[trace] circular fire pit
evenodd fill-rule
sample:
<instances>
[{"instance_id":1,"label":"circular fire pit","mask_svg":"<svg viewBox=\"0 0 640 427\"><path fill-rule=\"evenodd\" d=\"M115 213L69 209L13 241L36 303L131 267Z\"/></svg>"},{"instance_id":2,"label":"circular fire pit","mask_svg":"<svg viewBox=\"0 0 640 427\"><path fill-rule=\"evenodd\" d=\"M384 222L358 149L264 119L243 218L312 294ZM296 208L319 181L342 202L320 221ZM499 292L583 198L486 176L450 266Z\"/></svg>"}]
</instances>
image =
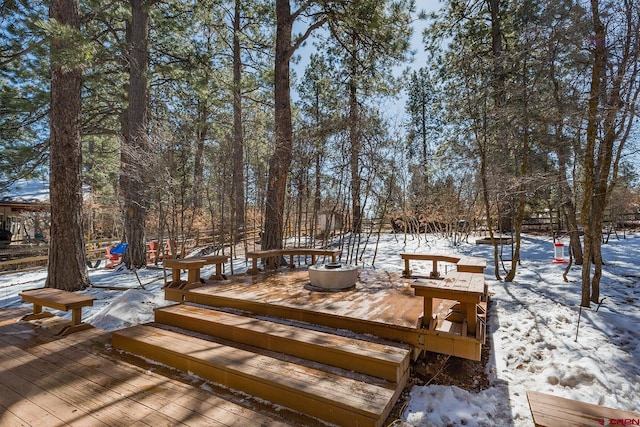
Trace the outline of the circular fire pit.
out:
<instances>
[{"instance_id":1,"label":"circular fire pit","mask_svg":"<svg viewBox=\"0 0 640 427\"><path fill-rule=\"evenodd\" d=\"M331 290L342 290L352 288L354 287L357 280L358 271L356 266L346 265L338 263L328 263L330 264L318 265L313 265L308 267L310 282L312 286L322 289Z\"/></svg>"}]
</instances>

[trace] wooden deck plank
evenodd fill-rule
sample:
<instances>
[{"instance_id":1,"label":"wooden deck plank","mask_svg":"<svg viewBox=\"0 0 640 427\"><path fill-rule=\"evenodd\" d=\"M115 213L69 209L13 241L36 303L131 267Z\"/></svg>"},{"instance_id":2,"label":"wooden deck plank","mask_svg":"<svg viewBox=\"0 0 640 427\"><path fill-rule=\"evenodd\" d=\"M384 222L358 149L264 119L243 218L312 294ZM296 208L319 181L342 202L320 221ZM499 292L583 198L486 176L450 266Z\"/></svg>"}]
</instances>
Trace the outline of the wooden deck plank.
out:
<instances>
[{"instance_id":1,"label":"wooden deck plank","mask_svg":"<svg viewBox=\"0 0 640 427\"><path fill-rule=\"evenodd\" d=\"M156 309L156 321L162 323L274 351L285 349L288 354L397 382L409 367L410 347L398 347L346 337L324 332L234 314L181 304Z\"/></svg>"},{"instance_id":2,"label":"wooden deck plank","mask_svg":"<svg viewBox=\"0 0 640 427\"><path fill-rule=\"evenodd\" d=\"M187 425L172 418L165 416L158 412L154 412L140 419L129 427L146 427L169 426L175 427L178 426L183 426Z\"/></svg>"},{"instance_id":3,"label":"wooden deck plank","mask_svg":"<svg viewBox=\"0 0 640 427\"><path fill-rule=\"evenodd\" d=\"M587 425L600 425L603 419L622 420L619 425L627 425L623 420L632 420L636 423L640 422L640 413L635 413L596 405L564 398L535 391L527 391L527 397L536 427L549 427L556 426L579 427Z\"/></svg>"},{"instance_id":4,"label":"wooden deck plank","mask_svg":"<svg viewBox=\"0 0 640 427\"><path fill-rule=\"evenodd\" d=\"M25 310L6 313L0 310L0 319L4 319L0 331L0 347L8 347L7 342L16 343L35 358L45 360L47 369L54 372L59 370L66 375L64 365L67 371L72 371L97 385L90 386L109 389L114 400L109 405L115 407L127 407L134 414L133 408L148 407L151 411L146 415L137 412L133 425L187 425L198 427L203 425L244 427L249 426L265 426L274 427L287 426L291 424L229 401L229 396L222 397L154 373L105 354L105 343L109 342L110 334L96 329L85 331L59 339L45 329L39 328L29 323L15 323ZM6 401L17 414L7 412L6 417L25 415L28 425L65 425L64 417L56 417L40 399L30 399L13 391L13 395L0 389L0 404L5 399L14 398ZM4 357L0 357L0 373L9 368L5 367ZM13 381L19 384L24 382L21 376L14 374ZM101 425L85 418L81 425ZM108 425L121 426L124 422L120 421ZM83 413L74 407L75 413ZM0 374L0 378L8 378Z\"/></svg>"},{"instance_id":5,"label":"wooden deck plank","mask_svg":"<svg viewBox=\"0 0 640 427\"><path fill-rule=\"evenodd\" d=\"M45 390L55 390L56 396L85 413L99 419L107 425L115 425L119 423L131 424L137 420L132 414L141 414L150 413L152 410L127 399L122 400L122 396L115 393L107 388L98 385L84 378L71 370L66 369L66 365L72 363L68 358L60 364L53 364L49 357L39 358L21 349L16 355L15 351L10 361L3 358L3 367L10 370L21 378ZM112 402L120 402L113 406Z\"/></svg>"},{"instance_id":6,"label":"wooden deck plank","mask_svg":"<svg viewBox=\"0 0 640 427\"><path fill-rule=\"evenodd\" d=\"M0 416L0 425L23 425L28 426L51 425L58 425L63 423L62 420L40 407L24 396L8 386L4 384L5 379L0 375L0 408L4 408Z\"/></svg>"},{"instance_id":7,"label":"wooden deck plank","mask_svg":"<svg viewBox=\"0 0 640 427\"><path fill-rule=\"evenodd\" d=\"M346 425L377 425L386 418L396 392L395 387L387 388L354 380L239 349L161 329L144 326L138 326L114 333L113 338L114 346L137 354L153 356L159 362L184 370L188 370L196 375L221 383L233 389L248 392L255 396L334 423L343 420Z\"/></svg>"},{"instance_id":8,"label":"wooden deck plank","mask_svg":"<svg viewBox=\"0 0 640 427\"><path fill-rule=\"evenodd\" d=\"M20 418L16 416L9 411L0 406L0 425L8 427L30 427L30 425Z\"/></svg>"},{"instance_id":9,"label":"wooden deck plank","mask_svg":"<svg viewBox=\"0 0 640 427\"><path fill-rule=\"evenodd\" d=\"M87 425L104 426L109 425L58 396L58 391L56 388L56 395L34 382L30 379L27 371L32 368L33 363L28 364L31 366L24 366L20 369L21 364L11 363L18 358L20 354L25 352L13 346L7 346L0 350L0 360L2 360L2 380L5 385L15 392L19 394L29 401L60 419L62 423L74 424L79 425L83 423Z\"/></svg>"},{"instance_id":10,"label":"wooden deck plank","mask_svg":"<svg viewBox=\"0 0 640 427\"><path fill-rule=\"evenodd\" d=\"M207 391L178 382L170 381L163 377L116 359L111 360L100 358L96 360L88 360L89 366L96 369L112 378L113 386L123 390L129 397L146 404L164 413L175 415L174 409L187 416L200 414L215 420L231 417L234 421L227 425L240 426L285 426L289 424L266 416L217 396L213 395ZM202 411L192 409L202 407ZM48 343L48 347L57 343ZM178 404L182 408L175 408Z\"/></svg>"},{"instance_id":11,"label":"wooden deck plank","mask_svg":"<svg viewBox=\"0 0 640 427\"><path fill-rule=\"evenodd\" d=\"M170 381L163 377L156 376L131 365L115 360L105 359L85 352L84 356L79 356L80 349L63 348L63 344L53 342L46 345L50 350L45 352L60 353L61 358L76 357L75 362L84 367L81 372L97 382L125 397L148 407L162 414L167 418L178 420L186 425L200 426L204 422L208 425L234 425L238 426L263 425L279 425L279 423L253 411L216 397L204 391ZM220 422L221 418L229 420L226 424ZM42 352L44 347L39 345L38 349ZM198 408L204 408L201 412Z\"/></svg>"},{"instance_id":12,"label":"wooden deck plank","mask_svg":"<svg viewBox=\"0 0 640 427\"><path fill-rule=\"evenodd\" d=\"M375 415L381 405L385 405L392 392L389 388L363 384L361 389L354 389L354 381L326 372L282 361L258 354L193 337L189 337L170 331L144 326L139 326L125 330L117 331L117 335L146 341L157 347L172 349L180 349L179 353L186 358L194 358L218 365L223 365L239 372L242 376L252 377L254 381L265 381L278 383L299 393L315 397L322 396L328 400L332 400L339 406L347 406L368 415Z\"/></svg>"}]
</instances>

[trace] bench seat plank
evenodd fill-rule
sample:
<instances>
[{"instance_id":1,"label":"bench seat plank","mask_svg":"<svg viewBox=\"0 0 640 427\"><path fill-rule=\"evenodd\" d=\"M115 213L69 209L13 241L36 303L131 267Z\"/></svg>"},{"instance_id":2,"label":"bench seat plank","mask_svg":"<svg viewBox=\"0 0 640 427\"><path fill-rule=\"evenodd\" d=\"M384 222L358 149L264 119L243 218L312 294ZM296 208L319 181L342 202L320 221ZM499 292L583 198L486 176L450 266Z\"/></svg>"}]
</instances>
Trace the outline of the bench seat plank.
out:
<instances>
[{"instance_id":1,"label":"bench seat plank","mask_svg":"<svg viewBox=\"0 0 640 427\"><path fill-rule=\"evenodd\" d=\"M312 264L315 264L317 256L330 256L332 261L335 262L341 251L340 250L316 248L290 247L289 248L251 251L245 254L246 258L252 260L251 266L247 271L248 274L255 274L259 271L257 264L259 258L266 258L268 268L277 268L274 264L273 259L280 256L290 256L289 265L290 268L295 268L293 261L294 256L312 256Z\"/></svg>"},{"instance_id":2,"label":"bench seat plank","mask_svg":"<svg viewBox=\"0 0 640 427\"><path fill-rule=\"evenodd\" d=\"M484 273L484 269L486 268L486 260L482 258L466 256L459 256L442 254L422 253L401 253L400 255L405 264L405 268L402 275L406 277L411 277L410 260L421 261L432 261L433 265L432 272L432 277L437 278L441 277L436 267L438 262L445 262L455 264L458 272L475 273Z\"/></svg>"},{"instance_id":3,"label":"bench seat plank","mask_svg":"<svg viewBox=\"0 0 640 427\"><path fill-rule=\"evenodd\" d=\"M535 425L538 427L553 427L557 426L570 427L575 427L591 425L602 425L602 421L606 419L613 420L633 420L640 424L640 413L634 413L587 403L564 398L535 391L527 391L527 396Z\"/></svg>"},{"instance_id":4,"label":"bench seat plank","mask_svg":"<svg viewBox=\"0 0 640 427\"><path fill-rule=\"evenodd\" d=\"M92 306L95 299L95 297L88 296L53 288L43 288L39 289L27 290L20 293L23 301L32 303L62 311L69 311L70 309L87 306Z\"/></svg>"}]
</instances>

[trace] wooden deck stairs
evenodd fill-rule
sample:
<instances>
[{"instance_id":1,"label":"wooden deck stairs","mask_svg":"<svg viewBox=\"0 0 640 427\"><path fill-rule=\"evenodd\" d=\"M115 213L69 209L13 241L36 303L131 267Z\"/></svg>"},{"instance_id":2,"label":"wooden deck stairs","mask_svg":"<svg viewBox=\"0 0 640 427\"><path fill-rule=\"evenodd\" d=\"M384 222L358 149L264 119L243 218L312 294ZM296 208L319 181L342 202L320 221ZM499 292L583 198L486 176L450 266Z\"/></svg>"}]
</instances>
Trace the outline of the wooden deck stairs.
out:
<instances>
[{"instance_id":1,"label":"wooden deck stairs","mask_svg":"<svg viewBox=\"0 0 640 427\"><path fill-rule=\"evenodd\" d=\"M249 313L229 312L185 304L156 309L156 323L136 326L113 333L113 345L117 348L199 376L240 392L245 393L332 424L343 426L382 426L400 395L408 379L411 348L400 345L374 342L357 337L340 335L319 327L254 318Z\"/></svg>"}]
</instances>

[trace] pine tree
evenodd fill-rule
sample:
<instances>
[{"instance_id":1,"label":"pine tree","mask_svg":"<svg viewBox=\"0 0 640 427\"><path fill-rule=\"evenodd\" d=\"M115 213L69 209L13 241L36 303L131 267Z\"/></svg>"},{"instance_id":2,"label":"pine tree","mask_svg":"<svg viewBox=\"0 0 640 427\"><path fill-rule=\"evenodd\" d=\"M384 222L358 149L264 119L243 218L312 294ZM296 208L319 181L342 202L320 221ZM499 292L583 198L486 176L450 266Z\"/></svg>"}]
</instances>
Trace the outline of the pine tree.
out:
<instances>
[{"instance_id":1,"label":"pine tree","mask_svg":"<svg viewBox=\"0 0 640 427\"><path fill-rule=\"evenodd\" d=\"M52 1L50 9L52 35L51 42L51 98L50 121L50 167L51 237L47 278L45 286L68 290L77 290L85 288L89 283L82 223L81 142L81 113L82 67L83 61L77 46L82 46L82 39L80 35L79 2L76 0Z\"/></svg>"}]
</instances>

